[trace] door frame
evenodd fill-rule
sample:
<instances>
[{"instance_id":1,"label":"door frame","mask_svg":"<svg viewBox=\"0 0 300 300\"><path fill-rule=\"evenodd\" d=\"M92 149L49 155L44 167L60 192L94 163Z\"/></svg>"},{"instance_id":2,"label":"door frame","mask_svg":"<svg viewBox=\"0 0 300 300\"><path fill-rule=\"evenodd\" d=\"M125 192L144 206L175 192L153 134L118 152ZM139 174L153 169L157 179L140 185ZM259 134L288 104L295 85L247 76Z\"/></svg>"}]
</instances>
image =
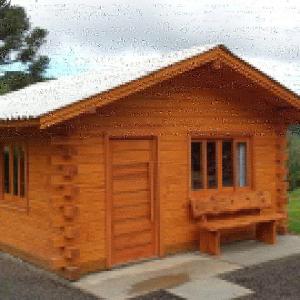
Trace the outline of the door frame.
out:
<instances>
[{"instance_id":1,"label":"door frame","mask_svg":"<svg viewBox=\"0 0 300 300\"><path fill-rule=\"evenodd\" d=\"M106 236L105 240L106 244L106 266L109 270L113 267L112 260L112 208L112 179L111 164L112 160L111 153L110 140L151 140L152 144L153 166L154 164L153 173L153 180L154 202L154 257L158 257L162 256L162 253L160 227L161 216L160 211L160 192L159 151L160 138L158 136L150 135L111 135L105 132L104 137L105 176L105 214L106 218L105 222L106 230Z\"/></svg>"}]
</instances>

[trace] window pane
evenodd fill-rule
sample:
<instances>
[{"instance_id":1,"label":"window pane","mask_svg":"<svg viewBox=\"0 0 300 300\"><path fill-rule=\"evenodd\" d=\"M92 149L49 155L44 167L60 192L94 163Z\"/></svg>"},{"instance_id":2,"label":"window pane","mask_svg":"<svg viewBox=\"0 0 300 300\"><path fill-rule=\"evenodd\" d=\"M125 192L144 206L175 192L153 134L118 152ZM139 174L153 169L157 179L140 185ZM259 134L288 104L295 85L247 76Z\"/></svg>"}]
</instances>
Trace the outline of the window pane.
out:
<instances>
[{"instance_id":1,"label":"window pane","mask_svg":"<svg viewBox=\"0 0 300 300\"><path fill-rule=\"evenodd\" d=\"M25 196L25 178L26 178L25 174L26 170L25 165L25 154L24 149L20 149L20 196L23 197Z\"/></svg>"},{"instance_id":2,"label":"window pane","mask_svg":"<svg viewBox=\"0 0 300 300\"><path fill-rule=\"evenodd\" d=\"M3 161L4 169L3 167L4 175L3 173L4 181L4 192L6 193L10 193L10 174L9 170L10 154L10 148L7 146L5 146L3 150Z\"/></svg>"},{"instance_id":3,"label":"window pane","mask_svg":"<svg viewBox=\"0 0 300 300\"><path fill-rule=\"evenodd\" d=\"M223 141L222 144L222 183L224 187L232 187L233 185L233 156L232 145L232 141Z\"/></svg>"},{"instance_id":4,"label":"window pane","mask_svg":"<svg viewBox=\"0 0 300 300\"><path fill-rule=\"evenodd\" d=\"M240 142L242 143L237 143L237 184L240 188L241 187L247 186L247 144L244 142Z\"/></svg>"},{"instance_id":5,"label":"window pane","mask_svg":"<svg viewBox=\"0 0 300 300\"><path fill-rule=\"evenodd\" d=\"M191 149L191 166L192 170L191 171L192 189L199 189L203 188L202 159L202 143L198 142L192 142Z\"/></svg>"},{"instance_id":6,"label":"window pane","mask_svg":"<svg viewBox=\"0 0 300 300\"><path fill-rule=\"evenodd\" d=\"M18 195L19 185L18 186L19 182L19 149L18 147L14 147L13 152L13 191L14 195Z\"/></svg>"},{"instance_id":7,"label":"window pane","mask_svg":"<svg viewBox=\"0 0 300 300\"><path fill-rule=\"evenodd\" d=\"M207 142L207 184L208 188L217 188L217 179L216 152L216 142Z\"/></svg>"}]
</instances>

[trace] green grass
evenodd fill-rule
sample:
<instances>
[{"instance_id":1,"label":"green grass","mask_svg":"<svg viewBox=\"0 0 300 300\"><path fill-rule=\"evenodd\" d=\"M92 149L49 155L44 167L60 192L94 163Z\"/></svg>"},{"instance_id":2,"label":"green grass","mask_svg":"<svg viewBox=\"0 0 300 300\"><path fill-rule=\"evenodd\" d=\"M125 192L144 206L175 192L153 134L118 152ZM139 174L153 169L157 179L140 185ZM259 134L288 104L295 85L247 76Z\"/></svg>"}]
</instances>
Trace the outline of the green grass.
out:
<instances>
[{"instance_id":1,"label":"green grass","mask_svg":"<svg viewBox=\"0 0 300 300\"><path fill-rule=\"evenodd\" d=\"M288 227L290 232L296 233L300 234L300 189L297 189L289 193L289 203L288 207L289 221Z\"/></svg>"}]
</instances>

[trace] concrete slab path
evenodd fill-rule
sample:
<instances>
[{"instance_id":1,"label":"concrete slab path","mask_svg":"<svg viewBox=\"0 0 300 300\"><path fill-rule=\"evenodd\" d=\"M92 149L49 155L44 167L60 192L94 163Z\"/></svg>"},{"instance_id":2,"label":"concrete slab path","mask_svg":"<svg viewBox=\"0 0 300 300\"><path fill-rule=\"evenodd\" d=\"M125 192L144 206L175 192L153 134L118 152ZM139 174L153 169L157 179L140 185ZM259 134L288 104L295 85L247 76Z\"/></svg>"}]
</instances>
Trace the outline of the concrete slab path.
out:
<instances>
[{"instance_id":1,"label":"concrete slab path","mask_svg":"<svg viewBox=\"0 0 300 300\"><path fill-rule=\"evenodd\" d=\"M222 274L243 268L247 266L253 265L296 254L300 254L300 236L289 235L285 236L279 236L277 244L272 246L263 244L255 241L246 241L233 243L222 247L222 255L216 258L206 255L202 255L198 252L185 254L181 254L164 258L131 265L110 271L106 271L89 275L74 284L74 286L90 293L100 298L114 300L134 298L154 291L165 290L170 293L184 299L204 299L208 300L219 299L231 299L252 294L251 290L225 280L218 278Z\"/></svg>"}]
</instances>

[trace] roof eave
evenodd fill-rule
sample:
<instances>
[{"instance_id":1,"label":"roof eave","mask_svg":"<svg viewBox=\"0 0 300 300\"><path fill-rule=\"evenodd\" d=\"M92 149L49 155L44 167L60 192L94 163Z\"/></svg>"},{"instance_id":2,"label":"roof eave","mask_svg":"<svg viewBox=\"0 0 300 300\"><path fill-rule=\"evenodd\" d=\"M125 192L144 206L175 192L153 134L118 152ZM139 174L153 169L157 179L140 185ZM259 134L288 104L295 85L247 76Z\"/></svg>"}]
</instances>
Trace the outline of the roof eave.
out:
<instances>
[{"instance_id":1,"label":"roof eave","mask_svg":"<svg viewBox=\"0 0 300 300\"><path fill-rule=\"evenodd\" d=\"M16 119L0 120L0 128L22 128L35 127L40 128L40 119L38 118L33 118L31 119Z\"/></svg>"},{"instance_id":2,"label":"roof eave","mask_svg":"<svg viewBox=\"0 0 300 300\"><path fill-rule=\"evenodd\" d=\"M109 104L112 102L148 88L160 82L171 78L200 66L211 61L218 59L231 67L260 86L265 88L276 96L282 99L293 109L300 110L300 96L285 87L275 80L234 54L227 48L223 45L219 45L205 52L187 59L183 60L161 69L153 72L145 76L127 83L119 86L111 90L97 94L40 116L39 118L27 120L16 120L0 121L0 127L21 127L36 126L45 129L54 125L71 119L79 115Z\"/></svg>"},{"instance_id":3,"label":"roof eave","mask_svg":"<svg viewBox=\"0 0 300 300\"><path fill-rule=\"evenodd\" d=\"M292 107L300 110L300 96L291 91L281 84L236 55L223 45L219 45L201 54L176 63L172 65L156 71L148 75L118 87L114 89L88 98L45 115L41 117L41 129L46 128L77 116L91 109L104 106L114 101L152 86L164 80L171 78L216 59L219 59L254 82L268 90L276 96L279 97L285 101Z\"/></svg>"},{"instance_id":4,"label":"roof eave","mask_svg":"<svg viewBox=\"0 0 300 300\"><path fill-rule=\"evenodd\" d=\"M219 46L217 46L201 54L181 61L151 73L141 78L137 79L113 89L93 96L47 114L41 116L41 128L44 129L77 116L90 110L96 108L107 105L112 102L150 87L162 81L169 79L187 71L191 70L204 64L214 60L218 57Z\"/></svg>"}]
</instances>

